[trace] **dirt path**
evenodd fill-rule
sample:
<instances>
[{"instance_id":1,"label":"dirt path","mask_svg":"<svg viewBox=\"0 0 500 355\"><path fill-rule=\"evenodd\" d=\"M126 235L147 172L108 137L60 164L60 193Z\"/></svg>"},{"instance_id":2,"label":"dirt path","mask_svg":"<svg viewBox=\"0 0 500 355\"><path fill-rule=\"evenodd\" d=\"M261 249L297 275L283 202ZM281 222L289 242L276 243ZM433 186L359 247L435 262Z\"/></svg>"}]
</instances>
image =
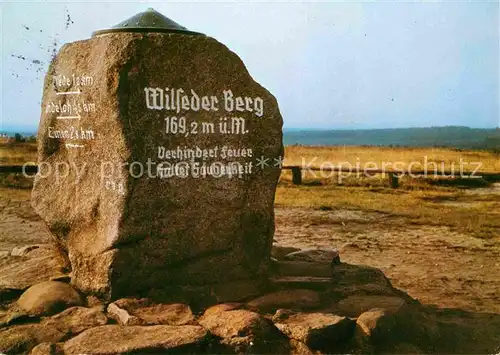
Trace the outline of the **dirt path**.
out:
<instances>
[{"instance_id":1,"label":"dirt path","mask_svg":"<svg viewBox=\"0 0 500 355\"><path fill-rule=\"evenodd\" d=\"M301 247L333 247L341 249L341 260L351 263L369 265L382 269L395 285L423 303L449 308L459 308L463 310L500 313L500 247L498 241L484 240L451 231L448 227L406 225L400 218L390 217L383 214L344 210L321 211L304 208L282 208L276 208L276 227L275 240L279 245Z\"/></svg>"},{"instance_id":2,"label":"dirt path","mask_svg":"<svg viewBox=\"0 0 500 355\"><path fill-rule=\"evenodd\" d=\"M20 190L4 188L0 188L0 255L4 252L10 251L15 247L24 246L34 244L44 244L51 241L50 235L46 228L44 223L34 211L30 205L30 190Z\"/></svg>"}]
</instances>

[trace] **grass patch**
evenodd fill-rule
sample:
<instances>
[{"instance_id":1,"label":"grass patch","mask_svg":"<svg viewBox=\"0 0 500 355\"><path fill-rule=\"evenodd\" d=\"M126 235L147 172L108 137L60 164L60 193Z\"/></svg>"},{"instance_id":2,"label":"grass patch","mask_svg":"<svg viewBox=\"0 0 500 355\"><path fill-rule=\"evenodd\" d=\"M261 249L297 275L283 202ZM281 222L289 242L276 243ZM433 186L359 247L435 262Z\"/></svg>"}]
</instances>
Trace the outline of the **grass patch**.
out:
<instances>
[{"instance_id":1,"label":"grass patch","mask_svg":"<svg viewBox=\"0 0 500 355\"><path fill-rule=\"evenodd\" d=\"M3 187L17 189L31 189L33 185L33 178L27 177L20 173L0 173L0 187Z\"/></svg>"},{"instance_id":2,"label":"grass patch","mask_svg":"<svg viewBox=\"0 0 500 355\"><path fill-rule=\"evenodd\" d=\"M475 151L458 150L450 148L407 148L347 146L322 146L318 147L293 145L285 147L285 165L303 165L320 166L324 161L335 165L347 163L354 167L358 164L362 167L369 163L380 168L385 163L387 170L397 162L396 168L407 167L413 162L413 169L418 170L421 165L427 164L430 172L435 167L440 170L451 170L454 166L454 170L458 172L459 161L463 161L464 171L473 171L478 163L481 171L500 172L500 156L490 151Z\"/></svg>"},{"instance_id":3,"label":"grass patch","mask_svg":"<svg viewBox=\"0 0 500 355\"><path fill-rule=\"evenodd\" d=\"M37 148L36 143L22 143L10 142L6 143L0 144L0 165L22 165L27 162L37 162Z\"/></svg>"},{"instance_id":4,"label":"grass patch","mask_svg":"<svg viewBox=\"0 0 500 355\"><path fill-rule=\"evenodd\" d=\"M281 184L277 188L276 201L276 206L303 207L315 209L353 209L368 212L379 212L391 217L404 219L404 223L420 225L447 226L457 231L467 233L480 238L492 238L500 236L500 220L499 216L500 202L496 197L488 201L480 201L469 207L451 206L445 205L441 202L453 200L472 201L476 196L465 196L463 191L457 190L407 190L394 193L395 190L382 188L375 190L364 187L351 187L347 188L332 185L309 187L311 186L289 186ZM388 223L394 226L394 221L384 219L372 223Z\"/></svg>"}]
</instances>

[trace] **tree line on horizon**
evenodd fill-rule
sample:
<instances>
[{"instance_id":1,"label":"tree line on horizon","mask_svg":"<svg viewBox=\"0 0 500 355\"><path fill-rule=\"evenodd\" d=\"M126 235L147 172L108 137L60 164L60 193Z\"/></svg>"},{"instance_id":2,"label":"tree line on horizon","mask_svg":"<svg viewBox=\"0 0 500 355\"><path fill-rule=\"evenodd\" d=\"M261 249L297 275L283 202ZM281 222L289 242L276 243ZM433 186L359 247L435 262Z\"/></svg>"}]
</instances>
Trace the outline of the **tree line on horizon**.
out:
<instances>
[{"instance_id":1,"label":"tree line on horizon","mask_svg":"<svg viewBox=\"0 0 500 355\"><path fill-rule=\"evenodd\" d=\"M411 147L433 147L463 149L473 149L486 150L500 153L500 128L488 129L476 129L459 126L447 126L443 127L413 128L378 129L366 130L327 130L323 131L311 130L284 131L284 145L307 145L336 146L341 145L366 147L371 146L400 148ZM15 133L12 142L21 143L25 142L32 143L36 142L36 134L24 135L20 133Z\"/></svg>"}]
</instances>

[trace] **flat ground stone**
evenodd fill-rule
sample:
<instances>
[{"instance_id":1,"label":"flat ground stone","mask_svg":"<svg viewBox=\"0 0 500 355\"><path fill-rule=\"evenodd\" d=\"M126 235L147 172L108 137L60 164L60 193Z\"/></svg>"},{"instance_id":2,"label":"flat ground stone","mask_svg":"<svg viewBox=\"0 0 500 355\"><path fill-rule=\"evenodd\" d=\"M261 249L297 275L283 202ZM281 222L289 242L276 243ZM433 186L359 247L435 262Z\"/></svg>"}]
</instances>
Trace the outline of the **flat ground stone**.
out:
<instances>
[{"instance_id":1,"label":"flat ground stone","mask_svg":"<svg viewBox=\"0 0 500 355\"><path fill-rule=\"evenodd\" d=\"M31 287L23 293L17 302L20 308L24 310L29 314L33 316L44 316L54 314L72 306L80 306L84 303L83 299L79 293L69 285L65 283L54 281L47 281L35 285Z\"/></svg>"},{"instance_id":2,"label":"flat ground stone","mask_svg":"<svg viewBox=\"0 0 500 355\"><path fill-rule=\"evenodd\" d=\"M285 255L284 260L293 261L302 261L309 262L322 263L330 265L335 265L340 264L340 255L338 249L328 249L325 248L321 249L306 249L289 253L290 254Z\"/></svg>"},{"instance_id":3,"label":"flat ground stone","mask_svg":"<svg viewBox=\"0 0 500 355\"><path fill-rule=\"evenodd\" d=\"M200 352L199 347L205 342L207 335L206 330L199 326L170 326L166 325L146 326L133 326L106 325L89 329L65 342L63 347L65 354L92 354L111 355L125 353L139 353L155 351L159 352L174 351L179 351L184 353L191 352Z\"/></svg>"},{"instance_id":4,"label":"flat ground stone","mask_svg":"<svg viewBox=\"0 0 500 355\"><path fill-rule=\"evenodd\" d=\"M357 326L356 335L361 338L368 338L373 344L381 344L396 340L397 336L396 331L397 324L394 315L386 313L383 309L372 309L361 314L356 321Z\"/></svg>"},{"instance_id":5,"label":"flat ground stone","mask_svg":"<svg viewBox=\"0 0 500 355\"><path fill-rule=\"evenodd\" d=\"M207 315L200 319L199 323L213 334L222 338L228 338L242 336L256 335L265 334L269 329L273 328L272 324L266 319L257 313L246 310L230 310Z\"/></svg>"},{"instance_id":6,"label":"flat ground stone","mask_svg":"<svg viewBox=\"0 0 500 355\"><path fill-rule=\"evenodd\" d=\"M247 303L247 306L253 309L257 309L264 312L271 311L273 312L280 308L287 308L295 310L311 309L320 306L321 302L319 293L308 289L296 289L294 290L285 290L267 294L253 300Z\"/></svg>"},{"instance_id":7,"label":"flat ground stone","mask_svg":"<svg viewBox=\"0 0 500 355\"><path fill-rule=\"evenodd\" d=\"M72 307L56 315L42 320L41 324L48 327L53 327L70 334L75 335L89 328L107 324L108 319L104 313L98 308Z\"/></svg>"},{"instance_id":8,"label":"flat ground stone","mask_svg":"<svg viewBox=\"0 0 500 355\"><path fill-rule=\"evenodd\" d=\"M333 268L332 277L337 285L340 287L345 286L367 284L374 284L386 286L390 286L390 282L380 269L363 265L354 265L343 263Z\"/></svg>"},{"instance_id":9,"label":"flat ground stone","mask_svg":"<svg viewBox=\"0 0 500 355\"><path fill-rule=\"evenodd\" d=\"M62 348L62 344L58 343L52 343L46 342L40 344L33 348L29 354L30 355L64 355L63 349Z\"/></svg>"},{"instance_id":10,"label":"flat ground stone","mask_svg":"<svg viewBox=\"0 0 500 355\"><path fill-rule=\"evenodd\" d=\"M53 246L45 245L38 248L26 251L22 256L8 256L0 260L0 289L24 290L33 285L48 280L53 277L57 277L65 275L65 261L60 256L60 254Z\"/></svg>"},{"instance_id":11,"label":"flat ground stone","mask_svg":"<svg viewBox=\"0 0 500 355\"><path fill-rule=\"evenodd\" d=\"M125 325L184 325L194 323L195 318L189 306L181 303L167 304L156 304L148 299L120 299L108 305L108 314L114 319Z\"/></svg>"},{"instance_id":12,"label":"flat ground stone","mask_svg":"<svg viewBox=\"0 0 500 355\"><path fill-rule=\"evenodd\" d=\"M29 316L27 312L21 309L14 303L15 304L11 304L3 310L0 310L0 328L8 326L17 321L24 318L24 319L29 318Z\"/></svg>"},{"instance_id":13,"label":"flat ground stone","mask_svg":"<svg viewBox=\"0 0 500 355\"><path fill-rule=\"evenodd\" d=\"M388 278L379 269L363 265L354 265L343 263L332 268L332 284L330 290L330 298L336 300L342 299L352 295L370 295L393 296L402 298L407 302L411 303L415 302L411 297L401 291L394 288Z\"/></svg>"},{"instance_id":14,"label":"flat ground stone","mask_svg":"<svg viewBox=\"0 0 500 355\"><path fill-rule=\"evenodd\" d=\"M246 310L232 310L213 313L203 316L198 323L208 330L213 334L223 339L222 343L230 348L237 353L250 351L257 352L269 352L273 347L274 343L279 344L283 339L280 332L276 328L271 321L257 313Z\"/></svg>"},{"instance_id":15,"label":"flat ground stone","mask_svg":"<svg viewBox=\"0 0 500 355\"><path fill-rule=\"evenodd\" d=\"M221 312L234 310L240 308L244 305L241 303L221 303L207 308L203 314L203 317L208 316L210 316Z\"/></svg>"},{"instance_id":16,"label":"flat ground stone","mask_svg":"<svg viewBox=\"0 0 500 355\"><path fill-rule=\"evenodd\" d=\"M339 311L346 315L356 317L372 309L382 309L387 314L392 314L394 315L406 311L406 302L402 299L398 297L384 296L375 296L363 295L359 296L353 295L341 300L338 304Z\"/></svg>"},{"instance_id":17,"label":"flat ground stone","mask_svg":"<svg viewBox=\"0 0 500 355\"><path fill-rule=\"evenodd\" d=\"M26 325L17 325L5 328L0 330L0 353L11 354L28 352L38 344L45 342L59 342L69 334L54 327L37 324L30 324Z\"/></svg>"},{"instance_id":18,"label":"flat ground stone","mask_svg":"<svg viewBox=\"0 0 500 355\"><path fill-rule=\"evenodd\" d=\"M286 255L293 252L300 251L301 249L299 248L283 246L278 245L274 245L272 246L271 255L272 257L277 259L278 260L282 260L285 256Z\"/></svg>"},{"instance_id":19,"label":"flat ground stone","mask_svg":"<svg viewBox=\"0 0 500 355\"><path fill-rule=\"evenodd\" d=\"M0 327L2 327L8 325L11 315L11 311L7 309L0 309Z\"/></svg>"},{"instance_id":20,"label":"flat ground stone","mask_svg":"<svg viewBox=\"0 0 500 355\"><path fill-rule=\"evenodd\" d=\"M133 310L132 314L145 321L145 324L152 325L156 324L175 325L186 325L194 322L194 316L189 306L185 304L176 303L178 304L159 304Z\"/></svg>"},{"instance_id":21,"label":"flat ground stone","mask_svg":"<svg viewBox=\"0 0 500 355\"><path fill-rule=\"evenodd\" d=\"M350 340L354 333L355 327L355 322L348 318L331 314L317 313L298 313L283 317L274 325L290 338L302 342L312 349L326 350L326 351L334 349L340 345Z\"/></svg>"}]
</instances>

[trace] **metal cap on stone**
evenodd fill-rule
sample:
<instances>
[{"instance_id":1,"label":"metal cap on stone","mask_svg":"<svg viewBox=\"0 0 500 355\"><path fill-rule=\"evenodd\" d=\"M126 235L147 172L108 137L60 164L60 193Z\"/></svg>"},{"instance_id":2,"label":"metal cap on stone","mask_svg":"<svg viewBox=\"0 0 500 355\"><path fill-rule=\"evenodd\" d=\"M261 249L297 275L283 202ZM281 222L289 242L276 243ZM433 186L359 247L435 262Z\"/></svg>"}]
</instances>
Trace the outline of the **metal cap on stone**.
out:
<instances>
[{"instance_id":1,"label":"metal cap on stone","mask_svg":"<svg viewBox=\"0 0 500 355\"><path fill-rule=\"evenodd\" d=\"M163 15L152 8L148 8L148 10L137 14L128 19L123 21L109 29L98 30L93 32L92 37L109 33L124 32L140 32L142 33L151 32L174 33L190 35L204 35L201 33L190 31L188 29Z\"/></svg>"}]
</instances>

